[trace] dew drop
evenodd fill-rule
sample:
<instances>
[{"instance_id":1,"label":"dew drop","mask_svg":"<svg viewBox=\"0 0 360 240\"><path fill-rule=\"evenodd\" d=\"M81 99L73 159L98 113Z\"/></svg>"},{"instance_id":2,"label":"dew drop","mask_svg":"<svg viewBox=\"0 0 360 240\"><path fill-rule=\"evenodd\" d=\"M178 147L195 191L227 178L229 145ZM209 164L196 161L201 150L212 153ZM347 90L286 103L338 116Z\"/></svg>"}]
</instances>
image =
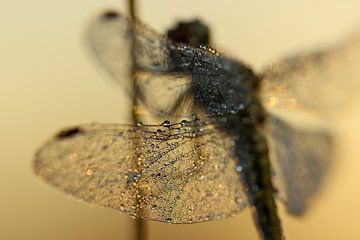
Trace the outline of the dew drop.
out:
<instances>
[{"instance_id":1,"label":"dew drop","mask_svg":"<svg viewBox=\"0 0 360 240\"><path fill-rule=\"evenodd\" d=\"M161 124L163 127L167 127L167 128L171 127L171 125L170 121L166 120Z\"/></svg>"},{"instance_id":2,"label":"dew drop","mask_svg":"<svg viewBox=\"0 0 360 240\"><path fill-rule=\"evenodd\" d=\"M90 168L88 168L86 172L87 177L88 176L92 176L93 172L94 171Z\"/></svg>"},{"instance_id":3,"label":"dew drop","mask_svg":"<svg viewBox=\"0 0 360 240\"><path fill-rule=\"evenodd\" d=\"M231 114L236 114L236 111L232 109L230 111Z\"/></svg>"},{"instance_id":4,"label":"dew drop","mask_svg":"<svg viewBox=\"0 0 360 240\"><path fill-rule=\"evenodd\" d=\"M185 127L190 125L190 122L186 120L182 120L181 123L180 123L182 127Z\"/></svg>"}]
</instances>

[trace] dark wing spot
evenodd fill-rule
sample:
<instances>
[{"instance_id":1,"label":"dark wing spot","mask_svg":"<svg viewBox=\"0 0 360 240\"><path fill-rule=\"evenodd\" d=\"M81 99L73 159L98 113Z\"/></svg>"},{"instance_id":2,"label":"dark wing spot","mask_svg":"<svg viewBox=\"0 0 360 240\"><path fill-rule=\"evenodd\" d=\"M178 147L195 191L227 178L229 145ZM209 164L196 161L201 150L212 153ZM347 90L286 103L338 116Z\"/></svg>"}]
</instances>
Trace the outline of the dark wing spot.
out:
<instances>
[{"instance_id":1,"label":"dark wing spot","mask_svg":"<svg viewBox=\"0 0 360 240\"><path fill-rule=\"evenodd\" d=\"M118 18L119 16L119 14L117 12L113 11L108 11L104 13L102 17L108 20L112 20Z\"/></svg>"},{"instance_id":2,"label":"dark wing spot","mask_svg":"<svg viewBox=\"0 0 360 240\"><path fill-rule=\"evenodd\" d=\"M77 127L73 127L71 128L65 129L60 131L56 136L56 138L60 139L73 137L79 134L82 134L83 132L83 130L81 128Z\"/></svg>"}]
</instances>

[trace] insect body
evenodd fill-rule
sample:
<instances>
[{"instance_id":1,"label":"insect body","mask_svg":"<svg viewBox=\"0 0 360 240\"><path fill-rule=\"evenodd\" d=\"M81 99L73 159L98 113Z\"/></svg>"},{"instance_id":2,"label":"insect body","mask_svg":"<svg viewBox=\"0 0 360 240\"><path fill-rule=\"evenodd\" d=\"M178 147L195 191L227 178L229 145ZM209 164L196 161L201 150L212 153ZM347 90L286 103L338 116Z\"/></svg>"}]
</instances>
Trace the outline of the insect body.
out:
<instances>
[{"instance_id":1,"label":"insect body","mask_svg":"<svg viewBox=\"0 0 360 240\"><path fill-rule=\"evenodd\" d=\"M92 23L87 35L92 50L114 79L120 83L136 101L135 111L142 122L134 125L112 124L92 124L78 126L63 130L43 146L36 154L34 165L35 172L47 182L73 196L93 204L117 209L134 217L171 223L191 223L224 218L235 214L248 205L254 209L254 218L262 238L268 240L283 239L280 221L276 210L275 195L285 202L289 213L296 215L303 214L311 199L317 191L326 172L331 154L331 140L327 130L303 128L293 125L279 116L271 114L262 105L283 108L291 107L312 110L322 105L309 104L309 99L295 91L305 83L321 80L317 67L332 66L338 59L339 54L350 56L360 49L353 41L343 47L320 54L300 56L291 63L286 61L274 66L260 77L242 63L221 55L209 47L196 47L166 39L138 21L133 26L120 14L112 12L103 15ZM130 55L135 59L135 92L129 78L129 69ZM131 36L136 40L133 56L129 50ZM298 74L307 81L297 81ZM357 72L355 68L347 72Z\"/></svg>"},{"instance_id":2,"label":"insect body","mask_svg":"<svg viewBox=\"0 0 360 240\"><path fill-rule=\"evenodd\" d=\"M257 96L260 79L249 69L245 66L235 61L217 56L207 52L207 49L188 49L180 44L169 48L170 61L169 65L174 67L168 72L191 74L192 78L190 90L195 99L194 102L195 108L203 110L206 118L214 119L214 123L234 139L234 146L231 150L248 196L249 202L256 210L255 218L264 238L269 239L282 239L281 226L276 210L276 205L273 196L273 192L274 188L271 181L271 173L267 143L265 138L259 129L266 119L266 114Z\"/></svg>"}]
</instances>

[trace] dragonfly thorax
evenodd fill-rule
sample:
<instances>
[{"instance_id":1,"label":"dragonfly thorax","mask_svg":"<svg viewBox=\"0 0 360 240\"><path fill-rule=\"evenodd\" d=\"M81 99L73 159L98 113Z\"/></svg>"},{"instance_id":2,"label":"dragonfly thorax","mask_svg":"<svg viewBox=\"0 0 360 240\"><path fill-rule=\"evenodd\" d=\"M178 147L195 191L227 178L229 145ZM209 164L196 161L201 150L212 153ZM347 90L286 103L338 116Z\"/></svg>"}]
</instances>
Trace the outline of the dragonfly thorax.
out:
<instances>
[{"instance_id":1,"label":"dragonfly thorax","mask_svg":"<svg viewBox=\"0 0 360 240\"><path fill-rule=\"evenodd\" d=\"M227 72L217 70L213 71L209 70L208 75L194 75L192 78L192 90L198 104L202 106L208 116L216 116L239 115L250 117L250 115L257 114L252 110L254 106L260 104L254 90L254 82L259 81L253 73L237 62L233 62L228 66L234 70Z\"/></svg>"}]
</instances>

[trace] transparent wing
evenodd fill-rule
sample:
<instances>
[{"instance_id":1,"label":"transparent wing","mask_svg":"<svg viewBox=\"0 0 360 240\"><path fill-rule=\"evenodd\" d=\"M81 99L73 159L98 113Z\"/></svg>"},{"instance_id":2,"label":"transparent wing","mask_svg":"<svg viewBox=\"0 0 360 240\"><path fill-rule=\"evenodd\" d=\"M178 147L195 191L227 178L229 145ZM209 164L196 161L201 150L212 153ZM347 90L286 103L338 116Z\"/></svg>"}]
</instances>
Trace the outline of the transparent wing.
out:
<instances>
[{"instance_id":1,"label":"transparent wing","mask_svg":"<svg viewBox=\"0 0 360 240\"><path fill-rule=\"evenodd\" d=\"M117 13L108 12L93 20L86 30L85 40L91 51L96 57L98 61L111 77L114 80L120 84L129 94L133 94L132 83L130 78L131 62L131 40L130 42L131 33L128 22L125 18L119 17Z\"/></svg>"},{"instance_id":2,"label":"transparent wing","mask_svg":"<svg viewBox=\"0 0 360 240\"><path fill-rule=\"evenodd\" d=\"M274 180L280 196L286 203L288 212L295 215L300 215L304 213L310 201L321 187L324 178L332 161L332 153L333 149L330 132L323 128L331 119L331 115L340 113L342 108L354 98L356 97L360 88L360 34L355 34L336 45L320 51L301 54L274 63L264 72L260 95L264 104L270 115L268 123L267 135L271 151L272 164L276 174ZM323 119L316 127L308 128L308 119L299 118L304 114L312 119Z\"/></svg>"},{"instance_id":3,"label":"transparent wing","mask_svg":"<svg viewBox=\"0 0 360 240\"><path fill-rule=\"evenodd\" d=\"M295 56L273 63L269 67L264 73L261 96L264 104L268 109L277 110L295 110L311 112L315 114L327 114L335 113L349 101L357 95L360 88L360 33L359 33L334 46L324 50Z\"/></svg>"},{"instance_id":4,"label":"transparent wing","mask_svg":"<svg viewBox=\"0 0 360 240\"><path fill-rule=\"evenodd\" d=\"M331 135L326 129L300 126L301 125L291 125L277 116L269 115L267 122L266 134L269 143L270 155L273 170L275 174L273 178L274 183L280 197L285 203L289 213L295 215L302 215L320 188L327 172L332 159L332 151L333 149Z\"/></svg>"},{"instance_id":5,"label":"transparent wing","mask_svg":"<svg viewBox=\"0 0 360 240\"><path fill-rule=\"evenodd\" d=\"M92 51L101 64L116 82L120 84L132 96L134 91L132 82L130 79L131 37L135 36L134 49L134 56L136 60L136 68L135 75L137 90L137 99L145 105L150 110L160 115L175 114L177 108L183 101L190 86L190 77L177 73L168 74L169 64L169 48L175 47L172 43L162 36L158 34L149 27L139 21L135 24L133 29L126 18L118 13L108 12L95 19L90 25L86 33L86 40Z\"/></svg>"},{"instance_id":6,"label":"transparent wing","mask_svg":"<svg viewBox=\"0 0 360 240\"><path fill-rule=\"evenodd\" d=\"M188 117L192 116L194 104L194 99L190 91L188 91L190 86L190 76L174 74L168 74L142 71L138 70L136 74L136 80L138 84L138 94L139 104L144 106L152 113L158 116L175 117Z\"/></svg>"},{"instance_id":7,"label":"transparent wing","mask_svg":"<svg viewBox=\"0 0 360 240\"><path fill-rule=\"evenodd\" d=\"M232 140L211 124L207 125L200 125L197 121L171 125L147 126L132 126L109 124L99 124L85 125L63 130L47 143L37 152L34 164L35 172L48 183L77 198L93 204L117 209L132 216L159 221L175 223L188 223L218 219L230 216L238 212L246 205L245 195L242 191L239 176L236 171L234 158L231 154L233 145Z\"/></svg>"}]
</instances>

